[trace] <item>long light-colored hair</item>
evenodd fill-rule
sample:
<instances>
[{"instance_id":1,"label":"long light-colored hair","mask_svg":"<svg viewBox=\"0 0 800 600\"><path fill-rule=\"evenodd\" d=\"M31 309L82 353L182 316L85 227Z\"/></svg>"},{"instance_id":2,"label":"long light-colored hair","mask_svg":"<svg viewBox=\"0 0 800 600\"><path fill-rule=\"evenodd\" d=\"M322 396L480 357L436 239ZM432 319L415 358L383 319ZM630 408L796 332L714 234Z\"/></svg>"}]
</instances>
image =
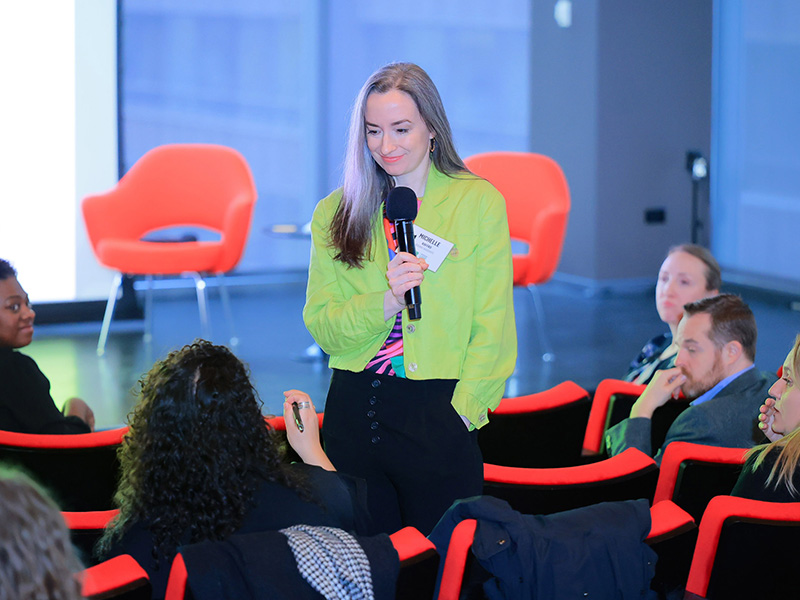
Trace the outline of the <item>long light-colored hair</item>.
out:
<instances>
[{"instance_id":1,"label":"long light-colored hair","mask_svg":"<svg viewBox=\"0 0 800 600\"><path fill-rule=\"evenodd\" d=\"M451 175L468 170L456 151L450 126L437 88L426 72L416 64L399 62L385 65L370 76L361 89L352 108L344 166L342 199L332 221L330 231L330 243L337 251L335 258L351 266L359 267L370 252L371 233L382 202L394 186L393 179L374 161L367 145L365 115L367 98L373 93L383 94L396 89L408 94L414 101L424 123L435 137L435 148L431 153L431 159L436 168L444 174Z\"/></svg>"},{"instance_id":2,"label":"long light-colored hair","mask_svg":"<svg viewBox=\"0 0 800 600\"><path fill-rule=\"evenodd\" d=\"M771 484L776 488L782 484L786 485L791 495L796 497L800 495L793 482L793 477L800 462L800 427L786 434L782 438L771 443L757 446L748 451L746 458L757 455L753 464L754 471L762 464L768 454L776 451L780 452L767 479L767 485ZM792 354L793 378L797 378L800 371L800 335L798 335L793 346Z\"/></svg>"},{"instance_id":3,"label":"long light-colored hair","mask_svg":"<svg viewBox=\"0 0 800 600\"><path fill-rule=\"evenodd\" d=\"M81 598L79 583L75 575L81 568L71 544L68 530L57 506L31 479L22 473L2 467L0 471L0 574L0 599L31 600L45 598L52 600L76 600Z\"/></svg>"}]
</instances>

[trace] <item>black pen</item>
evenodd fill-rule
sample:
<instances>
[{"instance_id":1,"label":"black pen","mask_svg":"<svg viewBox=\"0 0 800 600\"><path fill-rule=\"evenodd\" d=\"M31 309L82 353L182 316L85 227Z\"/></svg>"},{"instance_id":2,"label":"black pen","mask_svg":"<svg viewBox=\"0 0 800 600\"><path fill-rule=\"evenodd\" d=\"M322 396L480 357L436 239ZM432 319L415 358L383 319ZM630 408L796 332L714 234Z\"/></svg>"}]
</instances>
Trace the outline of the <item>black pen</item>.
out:
<instances>
[{"instance_id":1,"label":"black pen","mask_svg":"<svg viewBox=\"0 0 800 600\"><path fill-rule=\"evenodd\" d=\"M304 431L304 427L299 410L298 402L292 402L292 406L294 417L295 423L298 429L301 433Z\"/></svg>"}]
</instances>

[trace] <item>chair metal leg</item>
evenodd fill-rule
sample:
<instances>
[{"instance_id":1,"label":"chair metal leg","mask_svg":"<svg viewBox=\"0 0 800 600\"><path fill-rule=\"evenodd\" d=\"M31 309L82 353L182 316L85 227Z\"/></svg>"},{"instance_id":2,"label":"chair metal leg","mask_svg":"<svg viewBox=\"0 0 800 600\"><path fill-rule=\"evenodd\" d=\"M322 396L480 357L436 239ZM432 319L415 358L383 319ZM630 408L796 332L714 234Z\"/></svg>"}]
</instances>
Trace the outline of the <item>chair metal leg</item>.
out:
<instances>
[{"instance_id":1,"label":"chair metal leg","mask_svg":"<svg viewBox=\"0 0 800 600\"><path fill-rule=\"evenodd\" d=\"M103 356L105 352L105 347L114 310L117 298L122 282L122 273L117 273L114 277L108 299L97 347L97 356Z\"/></svg>"},{"instance_id":2,"label":"chair metal leg","mask_svg":"<svg viewBox=\"0 0 800 600\"><path fill-rule=\"evenodd\" d=\"M212 335L209 320L205 293L206 283L201 274L196 272L190 272L190 276L194 279L200 316L202 334L204 339L211 341Z\"/></svg>"},{"instance_id":3,"label":"chair metal leg","mask_svg":"<svg viewBox=\"0 0 800 600\"><path fill-rule=\"evenodd\" d=\"M228 325L230 334L229 343L232 348L238 346L239 340L235 333L235 329L231 307L229 294L224 281L224 274L220 273L217 275L217 279L224 312Z\"/></svg>"},{"instance_id":4,"label":"chair metal leg","mask_svg":"<svg viewBox=\"0 0 800 600\"><path fill-rule=\"evenodd\" d=\"M545 320L542 300L536 285L527 286L532 296L537 316L537 328L544 352L541 359L545 362L551 362L556 358L546 332Z\"/></svg>"},{"instance_id":5,"label":"chair metal leg","mask_svg":"<svg viewBox=\"0 0 800 600\"><path fill-rule=\"evenodd\" d=\"M148 274L145 277L147 285L145 296L145 300L144 319L145 323L144 338L144 342L148 344L152 343L153 304L153 276Z\"/></svg>"}]
</instances>

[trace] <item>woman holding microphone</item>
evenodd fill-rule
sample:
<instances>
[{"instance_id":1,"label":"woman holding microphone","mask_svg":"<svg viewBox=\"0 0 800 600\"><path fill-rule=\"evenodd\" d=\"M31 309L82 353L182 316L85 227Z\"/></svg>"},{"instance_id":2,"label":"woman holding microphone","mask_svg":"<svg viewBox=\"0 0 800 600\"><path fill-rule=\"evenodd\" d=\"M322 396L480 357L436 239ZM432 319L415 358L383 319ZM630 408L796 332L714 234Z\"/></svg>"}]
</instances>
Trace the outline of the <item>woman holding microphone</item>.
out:
<instances>
[{"instance_id":1,"label":"woman holding microphone","mask_svg":"<svg viewBox=\"0 0 800 600\"><path fill-rule=\"evenodd\" d=\"M329 356L333 374L326 404L324 435L327 453L340 471L367 479L369 508L378 531L391 532L410 524L427 534L455 499L482 493L483 467L475 430L487 423L487 411L497 407L516 360L516 337L513 308L511 250L504 199L492 185L469 172L456 152L449 124L438 91L425 71L411 63L392 63L376 71L364 84L353 106L342 187L318 203L312 222L312 250L304 320L315 340ZM392 189L410 188L417 200L416 233L426 236L426 259L398 250L393 222L386 219L385 202ZM424 298L422 317L411 321L406 307L405 293L418 285Z\"/></svg>"}]
</instances>

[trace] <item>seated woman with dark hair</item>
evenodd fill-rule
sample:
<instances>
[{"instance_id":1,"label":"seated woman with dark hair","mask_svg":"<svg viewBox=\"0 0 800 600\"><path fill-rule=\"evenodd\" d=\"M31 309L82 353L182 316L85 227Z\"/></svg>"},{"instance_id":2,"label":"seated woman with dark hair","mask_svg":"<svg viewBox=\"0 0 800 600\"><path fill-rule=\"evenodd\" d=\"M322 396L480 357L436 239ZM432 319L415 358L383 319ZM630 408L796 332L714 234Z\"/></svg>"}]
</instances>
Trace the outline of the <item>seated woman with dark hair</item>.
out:
<instances>
[{"instance_id":1,"label":"seated woman with dark hair","mask_svg":"<svg viewBox=\"0 0 800 600\"><path fill-rule=\"evenodd\" d=\"M771 443L754 447L748 452L746 464L731 495L759 500L775 502L800 502L800 379L800 334L782 366L782 376L769 390L769 397L760 408L759 426Z\"/></svg>"},{"instance_id":2,"label":"seated woman with dark hair","mask_svg":"<svg viewBox=\"0 0 800 600\"><path fill-rule=\"evenodd\" d=\"M154 598L163 597L172 559L181 545L207 540L223 540L236 533L250 533L275 530L297 524L328 525L361 534L368 529L360 484L336 473L319 445L318 421L310 397L295 390L286 393L287 435L300 456L313 465L288 465L282 462L279 445L263 418L259 401L243 363L224 347L200 340L157 362L141 382L141 400L128 419L130 430L119 452L122 474L115 500L121 512L98 543L97 555L101 558L130 553L150 575ZM299 432L295 424L290 403L296 401L305 431Z\"/></svg>"},{"instance_id":3,"label":"seated woman with dark hair","mask_svg":"<svg viewBox=\"0 0 800 600\"><path fill-rule=\"evenodd\" d=\"M675 339L678 324L682 318L684 305L708 297L718 295L721 284L721 270L716 260L706 248L693 244L681 244L670 248L667 255L660 268L655 293L657 311L661 320L669 326L669 332L656 336L647 342L637 357L632 361L623 380L641 384L649 383L656 371L674 367L678 349Z\"/></svg>"},{"instance_id":4,"label":"seated woman with dark hair","mask_svg":"<svg viewBox=\"0 0 800 600\"><path fill-rule=\"evenodd\" d=\"M34 360L16 350L30 344L33 338L35 313L31 307L28 296L17 280L17 273L8 261L0 258L0 430L41 434L65 434L88 433L94 429L94 414L84 401L78 398L71 398L65 403L63 413L58 410L50 394L50 382L38 367Z\"/></svg>"}]
</instances>

